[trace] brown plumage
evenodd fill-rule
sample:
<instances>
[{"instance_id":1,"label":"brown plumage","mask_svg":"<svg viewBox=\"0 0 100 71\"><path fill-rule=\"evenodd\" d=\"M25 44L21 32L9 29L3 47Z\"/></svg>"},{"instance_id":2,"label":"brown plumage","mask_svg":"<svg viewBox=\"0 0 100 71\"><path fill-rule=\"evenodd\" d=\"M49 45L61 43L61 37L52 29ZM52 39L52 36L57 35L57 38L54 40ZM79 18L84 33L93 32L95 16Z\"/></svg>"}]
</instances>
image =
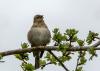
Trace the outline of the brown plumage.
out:
<instances>
[{"instance_id":1,"label":"brown plumage","mask_svg":"<svg viewBox=\"0 0 100 71\"><path fill-rule=\"evenodd\" d=\"M51 36L50 32L43 19L43 16L41 15L35 15L34 18L33 24L31 28L28 33L28 40L31 45L31 47L36 46L34 47L39 46L46 46L50 41ZM45 51L38 52L40 51L34 51L33 54L35 58L35 67L36 69L39 68L39 60L42 56L44 52Z\"/></svg>"}]
</instances>

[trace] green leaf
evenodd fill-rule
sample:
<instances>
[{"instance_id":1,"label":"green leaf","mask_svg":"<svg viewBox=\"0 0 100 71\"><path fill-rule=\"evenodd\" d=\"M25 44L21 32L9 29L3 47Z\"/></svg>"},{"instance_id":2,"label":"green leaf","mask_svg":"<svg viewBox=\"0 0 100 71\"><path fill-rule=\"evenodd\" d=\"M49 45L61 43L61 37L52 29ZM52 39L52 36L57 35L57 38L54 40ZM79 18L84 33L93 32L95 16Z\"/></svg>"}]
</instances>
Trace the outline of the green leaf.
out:
<instances>
[{"instance_id":1,"label":"green leaf","mask_svg":"<svg viewBox=\"0 0 100 71\"><path fill-rule=\"evenodd\" d=\"M46 61L44 60L40 60L40 65L42 70L44 68L45 67L41 65L46 65Z\"/></svg>"},{"instance_id":2,"label":"green leaf","mask_svg":"<svg viewBox=\"0 0 100 71\"><path fill-rule=\"evenodd\" d=\"M83 67L79 67L75 70L78 71L83 71L82 68Z\"/></svg>"},{"instance_id":3,"label":"green leaf","mask_svg":"<svg viewBox=\"0 0 100 71\"><path fill-rule=\"evenodd\" d=\"M52 56L50 59L50 61L51 63L56 65L57 64L57 60Z\"/></svg>"},{"instance_id":4,"label":"green leaf","mask_svg":"<svg viewBox=\"0 0 100 71\"><path fill-rule=\"evenodd\" d=\"M74 35L71 40L71 42L76 42L78 38L76 37L78 36Z\"/></svg>"},{"instance_id":5,"label":"green leaf","mask_svg":"<svg viewBox=\"0 0 100 71\"><path fill-rule=\"evenodd\" d=\"M53 40L59 43L64 39L64 38L60 32L56 33L53 35Z\"/></svg>"},{"instance_id":6,"label":"green leaf","mask_svg":"<svg viewBox=\"0 0 100 71\"><path fill-rule=\"evenodd\" d=\"M77 35L78 31L74 29L68 29L67 28L66 33L63 34L67 35L67 41L76 42L77 40Z\"/></svg>"},{"instance_id":7,"label":"green leaf","mask_svg":"<svg viewBox=\"0 0 100 71\"><path fill-rule=\"evenodd\" d=\"M67 36L65 35L63 35L62 38L63 41L67 40Z\"/></svg>"},{"instance_id":8,"label":"green leaf","mask_svg":"<svg viewBox=\"0 0 100 71\"><path fill-rule=\"evenodd\" d=\"M68 48L67 44L66 44L62 43L64 44L59 44L59 50L62 51L66 51Z\"/></svg>"},{"instance_id":9,"label":"green leaf","mask_svg":"<svg viewBox=\"0 0 100 71\"><path fill-rule=\"evenodd\" d=\"M47 52L45 57L47 60L48 61L49 61L51 56L50 53Z\"/></svg>"},{"instance_id":10,"label":"green leaf","mask_svg":"<svg viewBox=\"0 0 100 71\"><path fill-rule=\"evenodd\" d=\"M90 44L93 42L96 37L98 37L98 33L96 33L91 31L90 30L86 40L87 43Z\"/></svg>"},{"instance_id":11,"label":"green leaf","mask_svg":"<svg viewBox=\"0 0 100 71\"><path fill-rule=\"evenodd\" d=\"M77 34L79 32L77 30L73 29L68 29L67 28L66 33L68 36L73 36Z\"/></svg>"},{"instance_id":12,"label":"green leaf","mask_svg":"<svg viewBox=\"0 0 100 71\"><path fill-rule=\"evenodd\" d=\"M95 48L96 47L90 47L89 52L90 54L94 55L96 53Z\"/></svg>"},{"instance_id":13,"label":"green leaf","mask_svg":"<svg viewBox=\"0 0 100 71\"><path fill-rule=\"evenodd\" d=\"M78 38L77 42L79 46L84 46L84 41L79 39Z\"/></svg>"},{"instance_id":14,"label":"green leaf","mask_svg":"<svg viewBox=\"0 0 100 71\"><path fill-rule=\"evenodd\" d=\"M56 57L54 57L49 53L47 53L45 59L46 57L47 61L51 62L51 63L56 65L57 64L57 60L54 58Z\"/></svg>"},{"instance_id":15,"label":"green leaf","mask_svg":"<svg viewBox=\"0 0 100 71\"><path fill-rule=\"evenodd\" d=\"M57 60L49 53L47 51L46 57L44 58L48 59L46 60L51 62L51 63L56 65L57 64Z\"/></svg>"},{"instance_id":16,"label":"green leaf","mask_svg":"<svg viewBox=\"0 0 100 71\"><path fill-rule=\"evenodd\" d=\"M56 27L53 31L53 33L58 33L59 29L57 28Z\"/></svg>"},{"instance_id":17,"label":"green leaf","mask_svg":"<svg viewBox=\"0 0 100 71\"><path fill-rule=\"evenodd\" d=\"M25 71L34 71L35 69L35 67L30 63L22 63L22 67L23 67Z\"/></svg>"},{"instance_id":18,"label":"green leaf","mask_svg":"<svg viewBox=\"0 0 100 71\"><path fill-rule=\"evenodd\" d=\"M24 48L28 48L29 47L28 43L25 43L25 42L21 44L21 47Z\"/></svg>"},{"instance_id":19,"label":"green leaf","mask_svg":"<svg viewBox=\"0 0 100 71\"><path fill-rule=\"evenodd\" d=\"M44 60L40 60L40 66L43 65L47 64L46 63L46 61Z\"/></svg>"},{"instance_id":20,"label":"green leaf","mask_svg":"<svg viewBox=\"0 0 100 71\"><path fill-rule=\"evenodd\" d=\"M89 50L89 54L91 54L90 60L92 60L95 55L97 58L97 56L96 52L95 47L91 47Z\"/></svg>"},{"instance_id":21,"label":"green leaf","mask_svg":"<svg viewBox=\"0 0 100 71\"><path fill-rule=\"evenodd\" d=\"M62 56L58 58L64 63L65 61L69 61L71 58L71 56Z\"/></svg>"},{"instance_id":22,"label":"green leaf","mask_svg":"<svg viewBox=\"0 0 100 71\"><path fill-rule=\"evenodd\" d=\"M16 54L14 55L17 59L22 60L29 60L28 54L27 53L24 53L20 54Z\"/></svg>"},{"instance_id":23,"label":"green leaf","mask_svg":"<svg viewBox=\"0 0 100 71\"><path fill-rule=\"evenodd\" d=\"M84 56L80 58L80 62L79 65L84 65L86 62L87 61L85 57Z\"/></svg>"},{"instance_id":24,"label":"green leaf","mask_svg":"<svg viewBox=\"0 0 100 71\"><path fill-rule=\"evenodd\" d=\"M14 55L17 59L22 60L23 60L21 56L19 55L21 54L16 54Z\"/></svg>"}]
</instances>

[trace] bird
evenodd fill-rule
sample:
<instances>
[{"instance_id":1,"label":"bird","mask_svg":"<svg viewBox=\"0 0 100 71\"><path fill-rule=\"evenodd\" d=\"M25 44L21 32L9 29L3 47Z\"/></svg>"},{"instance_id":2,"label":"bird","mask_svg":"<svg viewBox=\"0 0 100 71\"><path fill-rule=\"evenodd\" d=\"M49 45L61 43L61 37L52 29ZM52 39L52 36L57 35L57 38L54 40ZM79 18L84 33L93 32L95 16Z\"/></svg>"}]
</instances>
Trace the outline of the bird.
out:
<instances>
[{"instance_id":1,"label":"bird","mask_svg":"<svg viewBox=\"0 0 100 71\"><path fill-rule=\"evenodd\" d=\"M46 46L49 42L50 44L51 35L50 31L44 21L44 19L43 15L38 14L34 16L33 20L33 24L29 31L28 32L27 36L28 40L31 45L31 47L36 47L39 48L36 46ZM37 50L33 51L33 55L35 58L35 69L38 69L40 66L39 61L40 59L43 55L44 51L40 51Z\"/></svg>"}]
</instances>

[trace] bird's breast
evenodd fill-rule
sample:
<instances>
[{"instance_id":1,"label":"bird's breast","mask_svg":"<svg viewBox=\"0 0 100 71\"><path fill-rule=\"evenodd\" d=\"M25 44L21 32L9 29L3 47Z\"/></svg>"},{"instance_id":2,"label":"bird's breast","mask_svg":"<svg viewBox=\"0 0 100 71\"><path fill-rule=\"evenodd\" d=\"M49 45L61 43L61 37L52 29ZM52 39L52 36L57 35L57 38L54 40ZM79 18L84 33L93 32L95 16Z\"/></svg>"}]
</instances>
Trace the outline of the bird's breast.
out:
<instances>
[{"instance_id":1,"label":"bird's breast","mask_svg":"<svg viewBox=\"0 0 100 71\"><path fill-rule=\"evenodd\" d=\"M42 28L38 27L40 28L36 27L37 28L33 27L35 28L31 28L30 33L31 37L29 41L31 44L36 45L45 45L50 42L51 34L50 36L50 31L46 28Z\"/></svg>"}]
</instances>

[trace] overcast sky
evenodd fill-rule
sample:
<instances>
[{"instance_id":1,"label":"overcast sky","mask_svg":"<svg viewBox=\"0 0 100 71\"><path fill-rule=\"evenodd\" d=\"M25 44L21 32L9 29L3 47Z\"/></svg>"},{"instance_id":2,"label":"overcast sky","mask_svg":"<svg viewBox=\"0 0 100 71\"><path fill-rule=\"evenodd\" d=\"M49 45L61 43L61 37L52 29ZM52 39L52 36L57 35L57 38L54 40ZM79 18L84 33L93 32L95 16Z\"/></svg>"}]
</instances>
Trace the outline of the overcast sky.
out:
<instances>
[{"instance_id":1,"label":"overcast sky","mask_svg":"<svg viewBox=\"0 0 100 71\"><path fill-rule=\"evenodd\" d=\"M63 32L65 29L70 28L75 28L80 31L79 33L79 37L83 39L85 38L89 30L91 30L100 33L100 0L0 0L0 51L2 51L14 49L20 48L21 41L22 42L27 42L27 33L30 28L31 27L34 15L39 14L40 14L44 15L44 19L50 30L52 33L52 30L56 27L61 28L59 29ZM12 56L8 56L10 57L4 57L5 63L1 63L0 66L0 70L3 71L21 71L20 64L21 62L17 60ZM88 61L84 67L84 70L87 71L100 71L100 55L98 58L94 58L94 60L92 61ZM57 67L53 65L49 65L43 70L42 71L63 71L65 70L61 67ZM70 63L66 63L66 67L67 65L72 71L72 67L73 69L75 65L72 63L74 63L72 59ZM42 70L38 70L36 71L40 71ZM75 56L74 58L76 58ZM32 61L32 58L31 59Z\"/></svg>"}]
</instances>

